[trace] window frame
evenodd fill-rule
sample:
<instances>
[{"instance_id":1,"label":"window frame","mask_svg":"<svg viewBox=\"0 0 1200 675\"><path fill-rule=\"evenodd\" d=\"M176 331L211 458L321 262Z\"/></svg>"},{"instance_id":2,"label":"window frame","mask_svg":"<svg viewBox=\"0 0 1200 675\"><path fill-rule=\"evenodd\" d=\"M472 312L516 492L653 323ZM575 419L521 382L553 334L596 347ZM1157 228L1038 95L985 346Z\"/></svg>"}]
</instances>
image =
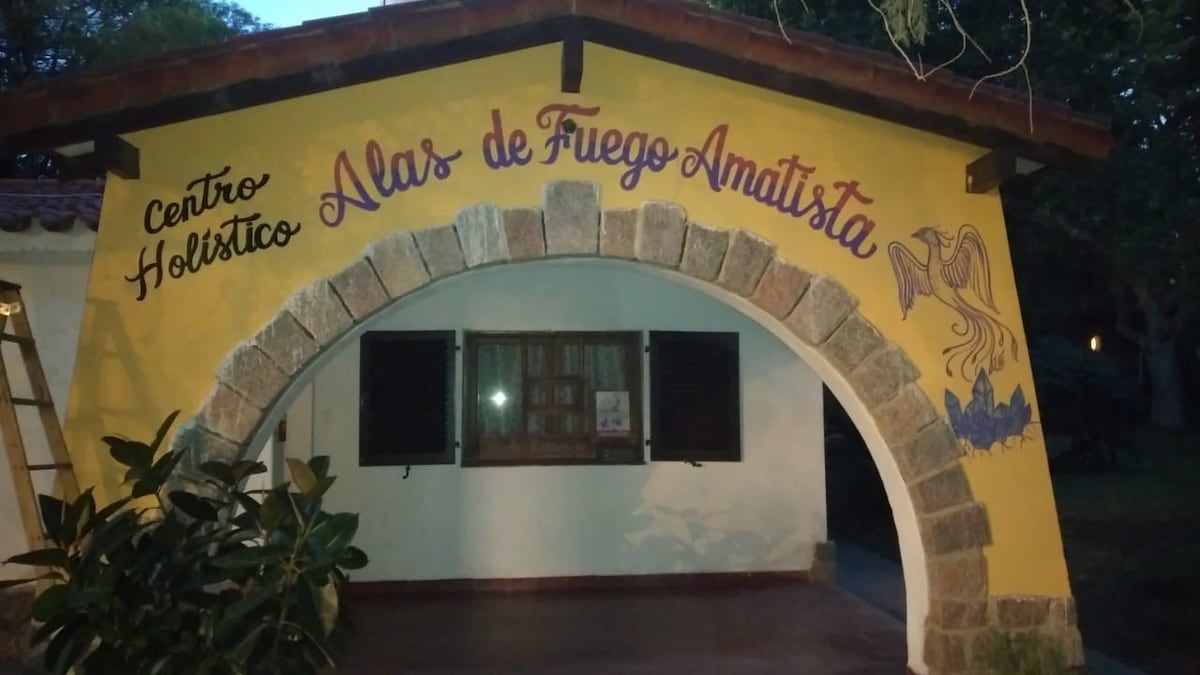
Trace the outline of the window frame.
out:
<instances>
[{"instance_id":1,"label":"window frame","mask_svg":"<svg viewBox=\"0 0 1200 675\"><path fill-rule=\"evenodd\" d=\"M643 414L643 333L636 330L612 331L573 331L464 331L463 365L461 466L467 468L484 467L555 466L616 466L645 464L645 432ZM624 342L626 347L625 369L630 400L630 435L624 439L604 439L595 432L595 406L593 393L584 386L582 404L585 428L595 453L588 458L550 457L479 458L478 409L483 393L478 390L477 367L479 346L490 343L515 342L522 347L522 404L527 400L530 379L527 370L526 350L531 342L558 338L578 338L584 344L595 342L606 344ZM604 457L603 448L632 448L625 457ZM522 429L527 425L527 413L522 409Z\"/></svg>"},{"instance_id":2,"label":"window frame","mask_svg":"<svg viewBox=\"0 0 1200 675\"><path fill-rule=\"evenodd\" d=\"M744 461L745 431L743 405L742 358L740 333L735 331L650 330L646 342L648 361L649 442L648 461L653 462L682 462L696 464L703 462L737 463ZM660 340L678 340L682 335L691 340L722 343L733 351L735 361L731 380L736 399L732 414L732 444L728 450L720 453L708 453L671 448L665 449L660 441L662 437L661 418L658 411L663 407L659 390L663 373L657 366L657 353L661 346Z\"/></svg>"},{"instance_id":3,"label":"window frame","mask_svg":"<svg viewBox=\"0 0 1200 675\"><path fill-rule=\"evenodd\" d=\"M457 435L458 425L457 420L458 396L455 388L459 366L457 362L458 345L457 332L453 330L376 330L364 332L359 339L359 427L358 431L359 443L358 462L361 467L440 465L454 465L457 461L457 449L459 445ZM416 341L436 341L442 343L447 351L446 386L448 406L444 423L444 446L439 453L392 453L372 452L369 428L370 412L369 389L366 385L367 375L370 370L369 345L373 344L414 342Z\"/></svg>"}]
</instances>

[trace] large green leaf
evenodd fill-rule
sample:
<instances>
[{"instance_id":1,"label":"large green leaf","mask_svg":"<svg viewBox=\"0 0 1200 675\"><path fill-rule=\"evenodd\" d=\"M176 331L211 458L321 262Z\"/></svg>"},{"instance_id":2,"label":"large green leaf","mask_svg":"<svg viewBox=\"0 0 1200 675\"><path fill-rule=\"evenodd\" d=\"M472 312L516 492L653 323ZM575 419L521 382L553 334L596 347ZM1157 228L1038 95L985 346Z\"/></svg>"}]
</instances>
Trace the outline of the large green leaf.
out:
<instances>
[{"instance_id":1,"label":"large green leaf","mask_svg":"<svg viewBox=\"0 0 1200 675\"><path fill-rule=\"evenodd\" d=\"M79 527L81 523L85 523L95 514L95 500L93 494L93 488L89 488L81 493L78 498L65 509L61 527L61 537L60 546L70 547L77 541Z\"/></svg>"},{"instance_id":2,"label":"large green leaf","mask_svg":"<svg viewBox=\"0 0 1200 675\"><path fill-rule=\"evenodd\" d=\"M239 482L250 476L265 473L268 471L267 467L260 462L249 460L241 460L232 465L231 470L235 479Z\"/></svg>"},{"instance_id":3,"label":"large green leaf","mask_svg":"<svg viewBox=\"0 0 1200 675\"><path fill-rule=\"evenodd\" d=\"M205 474L215 479L224 485L234 485L237 481L230 465L226 463L217 461L210 461L200 464L198 469Z\"/></svg>"},{"instance_id":4,"label":"large green leaf","mask_svg":"<svg viewBox=\"0 0 1200 675\"><path fill-rule=\"evenodd\" d=\"M287 458L287 461L292 479L297 488L306 495L316 488L318 484L318 479L312 469L304 462L296 458Z\"/></svg>"},{"instance_id":5,"label":"large green leaf","mask_svg":"<svg viewBox=\"0 0 1200 675\"><path fill-rule=\"evenodd\" d=\"M253 568L262 565L279 565L288 559L292 552L289 548L282 546L269 546L242 548L230 553L211 559L210 564L218 568Z\"/></svg>"},{"instance_id":6,"label":"large green leaf","mask_svg":"<svg viewBox=\"0 0 1200 675\"><path fill-rule=\"evenodd\" d=\"M5 564L16 564L29 566L65 568L69 566L69 557L66 551L60 548L45 548L15 555L5 560Z\"/></svg>"},{"instance_id":7,"label":"large green leaf","mask_svg":"<svg viewBox=\"0 0 1200 675\"><path fill-rule=\"evenodd\" d=\"M161 424L151 445L152 455L157 453L161 446L170 428L180 413L178 409L168 415Z\"/></svg>"},{"instance_id":8,"label":"large green leaf","mask_svg":"<svg viewBox=\"0 0 1200 675\"><path fill-rule=\"evenodd\" d=\"M330 465L330 457L325 455L318 455L313 457L308 461L308 465L315 475L320 478L327 478Z\"/></svg>"},{"instance_id":9,"label":"large green leaf","mask_svg":"<svg viewBox=\"0 0 1200 675\"><path fill-rule=\"evenodd\" d=\"M354 513L339 513L332 515L325 519L312 530L310 537L313 541L318 542L323 548L336 554L347 547L353 539L359 526L359 515Z\"/></svg>"},{"instance_id":10,"label":"large green leaf","mask_svg":"<svg viewBox=\"0 0 1200 675\"><path fill-rule=\"evenodd\" d=\"M221 616L216 628L217 635L223 636L243 623L244 616L260 608L278 596L281 590L272 585L264 585L257 588L227 608Z\"/></svg>"},{"instance_id":11,"label":"large green leaf","mask_svg":"<svg viewBox=\"0 0 1200 675\"><path fill-rule=\"evenodd\" d=\"M48 587L38 595L33 604L32 615L35 620L42 622L48 621L65 609L71 590L69 586L59 584Z\"/></svg>"},{"instance_id":12,"label":"large green leaf","mask_svg":"<svg viewBox=\"0 0 1200 675\"><path fill-rule=\"evenodd\" d=\"M116 436L105 436L101 439L109 446L111 457L122 465L133 468L135 467L148 469L152 466L154 449L146 443Z\"/></svg>"},{"instance_id":13,"label":"large green leaf","mask_svg":"<svg viewBox=\"0 0 1200 675\"><path fill-rule=\"evenodd\" d=\"M348 546L341 556L338 560L338 565L342 568L348 570L355 570L364 568L368 564L369 560L365 552L354 546Z\"/></svg>"},{"instance_id":14,"label":"large green leaf","mask_svg":"<svg viewBox=\"0 0 1200 675\"><path fill-rule=\"evenodd\" d=\"M169 493L168 497L172 503L187 515L205 522L217 522L219 515L217 509L211 504L202 498L188 492L180 490L176 490Z\"/></svg>"},{"instance_id":15,"label":"large green leaf","mask_svg":"<svg viewBox=\"0 0 1200 675\"><path fill-rule=\"evenodd\" d=\"M51 495L39 494L38 499L43 524L46 535L56 544L63 546L64 542L62 530L62 522L66 506L63 501Z\"/></svg>"}]
</instances>

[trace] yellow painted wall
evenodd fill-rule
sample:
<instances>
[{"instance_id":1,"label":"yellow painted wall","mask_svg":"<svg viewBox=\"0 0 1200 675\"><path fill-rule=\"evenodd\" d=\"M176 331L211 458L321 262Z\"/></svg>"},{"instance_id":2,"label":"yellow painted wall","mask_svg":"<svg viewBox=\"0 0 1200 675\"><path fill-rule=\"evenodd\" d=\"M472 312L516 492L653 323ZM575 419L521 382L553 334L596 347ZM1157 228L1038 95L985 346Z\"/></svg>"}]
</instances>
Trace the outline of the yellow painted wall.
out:
<instances>
[{"instance_id":1,"label":"yellow painted wall","mask_svg":"<svg viewBox=\"0 0 1200 675\"><path fill-rule=\"evenodd\" d=\"M921 226L934 225L953 237L964 222L978 229L991 260L991 284L1000 318L1019 340L1018 358L991 374L997 400L1006 401L1018 383L1037 410L998 194L970 195L963 190L964 167L982 151L951 140L589 44L582 95L559 93L560 47L552 45L131 134L126 138L141 149L142 178L133 182L109 177L69 409L67 434L84 484L99 483L101 496L112 498L119 478L98 439L107 432L143 437L173 408L193 415L210 389L218 363L238 341L254 334L296 289L349 263L370 243L399 228L418 229L450 222L461 207L481 202L510 206L538 204L545 181L583 178L601 183L606 208L657 199L682 203L693 220L723 227L751 229L777 244L781 255L810 270L834 276L859 297L863 314L911 356L924 374L919 383L939 410L947 387L965 403L971 398L971 380L946 374L942 349L953 342L954 311L930 297L918 297L906 320L902 318L888 244L897 240L918 254L924 245L910 235ZM963 460L976 495L988 508L995 544L987 550L992 594L1069 594L1042 436L1036 424L1019 437ZM716 126L728 124L725 149L769 167L794 155L813 170L801 194L806 204L819 186L833 202L839 182L854 181L870 203L850 201L837 222L858 214L875 223L857 256L808 223L727 189L715 193L702 173L686 178L688 148L701 148ZM567 152L548 165L547 132L535 119L544 105L565 103L599 108L593 116L571 115L584 126L661 137L681 154L658 173L646 169L632 191L621 188L624 166L577 162ZM436 154L462 154L449 163L449 175L378 200L377 211L348 207L336 228L322 223L322 196L335 189L335 162L342 151L374 196L364 148L374 138L385 158L410 149L423 161L422 141L429 138ZM235 216L255 215L254 223L286 221L294 232L287 244L213 263L171 279L167 260ZM179 202L190 182L229 166L225 181L266 181L251 199L218 206L169 229L148 233L145 216L152 201ZM498 108L507 134L522 128L533 152L530 164L497 169L485 166L481 143ZM162 243L164 281L139 301L139 258L151 260ZM151 230L165 207L151 206ZM326 219L334 213L333 200L326 200Z\"/></svg>"}]
</instances>

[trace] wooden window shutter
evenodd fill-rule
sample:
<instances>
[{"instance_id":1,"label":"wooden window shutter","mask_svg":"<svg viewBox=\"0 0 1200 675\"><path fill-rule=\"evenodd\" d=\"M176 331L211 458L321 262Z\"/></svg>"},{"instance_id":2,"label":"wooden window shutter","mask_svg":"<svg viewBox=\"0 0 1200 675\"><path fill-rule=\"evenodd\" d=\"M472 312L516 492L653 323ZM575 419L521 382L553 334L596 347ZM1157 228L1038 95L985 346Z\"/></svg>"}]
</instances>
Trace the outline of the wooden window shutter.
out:
<instances>
[{"instance_id":1,"label":"wooden window shutter","mask_svg":"<svg viewBox=\"0 0 1200 675\"><path fill-rule=\"evenodd\" d=\"M739 337L737 333L687 332L650 332L650 457L652 461L741 461L741 414Z\"/></svg>"},{"instance_id":2,"label":"wooden window shutter","mask_svg":"<svg viewBox=\"0 0 1200 675\"><path fill-rule=\"evenodd\" d=\"M439 464L452 464L455 460L455 333L451 331L372 331L364 334L360 341L360 421L359 426L360 466Z\"/></svg>"}]
</instances>

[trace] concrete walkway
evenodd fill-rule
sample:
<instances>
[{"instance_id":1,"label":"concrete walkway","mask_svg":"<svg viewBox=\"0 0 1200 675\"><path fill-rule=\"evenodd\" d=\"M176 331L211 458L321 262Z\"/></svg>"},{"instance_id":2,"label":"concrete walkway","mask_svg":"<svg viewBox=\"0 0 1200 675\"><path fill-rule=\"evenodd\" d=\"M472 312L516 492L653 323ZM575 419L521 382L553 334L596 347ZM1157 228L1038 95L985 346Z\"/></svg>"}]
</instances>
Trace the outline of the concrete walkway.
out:
<instances>
[{"instance_id":1,"label":"concrete walkway","mask_svg":"<svg viewBox=\"0 0 1200 675\"><path fill-rule=\"evenodd\" d=\"M850 542L837 542L837 584L852 594L860 598L900 621L904 621L906 611L904 583L901 568L898 564L871 551ZM1143 672L1123 664L1092 650L1084 650L1088 675L1147 675Z\"/></svg>"}]
</instances>

